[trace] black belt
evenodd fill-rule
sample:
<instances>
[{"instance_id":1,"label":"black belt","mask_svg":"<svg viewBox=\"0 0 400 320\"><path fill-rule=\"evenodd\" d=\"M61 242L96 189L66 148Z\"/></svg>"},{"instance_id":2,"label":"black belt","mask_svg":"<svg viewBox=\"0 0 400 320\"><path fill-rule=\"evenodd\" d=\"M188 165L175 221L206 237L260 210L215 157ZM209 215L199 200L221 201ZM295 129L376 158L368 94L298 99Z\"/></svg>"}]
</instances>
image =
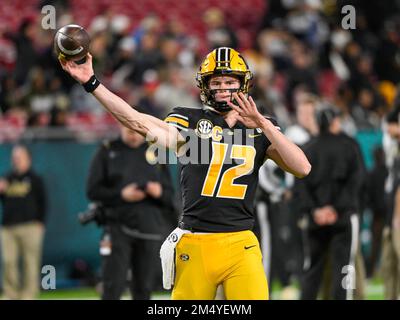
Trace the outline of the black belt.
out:
<instances>
[{"instance_id":1,"label":"black belt","mask_svg":"<svg viewBox=\"0 0 400 320\"><path fill-rule=\"evenodd\" d=\"M178 223L178 227L181 229L186 230L192 232L211 232L209 231L203 230L196 228L193 227L181 221Z\"/></svg>"}]
</instances>

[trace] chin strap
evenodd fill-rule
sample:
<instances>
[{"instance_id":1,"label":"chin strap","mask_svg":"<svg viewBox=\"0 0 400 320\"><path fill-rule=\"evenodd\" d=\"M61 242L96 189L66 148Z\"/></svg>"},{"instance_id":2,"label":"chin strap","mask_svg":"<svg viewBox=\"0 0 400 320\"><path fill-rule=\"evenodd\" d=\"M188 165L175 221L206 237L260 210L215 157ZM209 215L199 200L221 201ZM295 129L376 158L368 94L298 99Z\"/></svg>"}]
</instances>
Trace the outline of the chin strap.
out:
<instances>
[{"instance_id":1,"label":"chin strap","mask_svg":"<svg viewBox=\"0 0 400 320\"><path fill-rule=\"evenodd\" d=\"M238 105L236 101L235 99L234 101L233 96L232 96L234 92L240 93L240 89L215 89L211 90L208 90L209 94L209 106L215 109L216 111L221 112L227 112L231 110L231 109L230 105L229 107L226 101L222 101L220 102L215 101L215 94L220 90L229 91L230 93L230 101L236 105Z\"/></svg>"},{"instance_id":2,"label":"chin strap","mask_svg":"<svg viewBox=\"0 0 400 320\"><path fill-rule=\"evenodd\" d=\"M213 108L219 112L226 112L231 110L231 109L230 105L229 107L226 101L222 101L224 102L214 102Z\"/></svg>"}]
</instances>

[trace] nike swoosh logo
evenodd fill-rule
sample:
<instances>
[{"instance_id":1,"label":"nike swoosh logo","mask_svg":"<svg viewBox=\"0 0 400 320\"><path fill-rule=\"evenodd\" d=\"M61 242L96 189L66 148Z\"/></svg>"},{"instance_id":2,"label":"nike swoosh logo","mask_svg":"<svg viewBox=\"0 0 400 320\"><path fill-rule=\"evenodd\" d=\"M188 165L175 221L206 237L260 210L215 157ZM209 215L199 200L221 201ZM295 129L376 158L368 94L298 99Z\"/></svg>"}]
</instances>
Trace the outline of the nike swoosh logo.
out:
<instances>
[{"instance_id":1,"label":"nike swoosh logo","mask_svg":"<svg viewBox=\"0 0 400 320\"><path fill-rule=\"evenodd\" d=\"M94 85L96 81L95 79L92 83L92 85Z\"/></svg>"},{"instance_id":2,"label":"nike swoosh logo","mask_svg":"<svg viewBox=\"0 0 400 320\"><path fill-rule=\"evenodd\" d=\"M257 245L254 245L250 246L245 246L244 249L246 250L256 246Z\"/></svg>"},{"instance_id":3,"label":"nike swoosh logo","mask_svg":"<svg viewBox=\"0 0 400 320\"><path fill-rule=\"evenodd\" d=\"M248 134L249 138L254 138L262 135L260 134L249 134L249 136Z\"/></svg>"}]
</instances>

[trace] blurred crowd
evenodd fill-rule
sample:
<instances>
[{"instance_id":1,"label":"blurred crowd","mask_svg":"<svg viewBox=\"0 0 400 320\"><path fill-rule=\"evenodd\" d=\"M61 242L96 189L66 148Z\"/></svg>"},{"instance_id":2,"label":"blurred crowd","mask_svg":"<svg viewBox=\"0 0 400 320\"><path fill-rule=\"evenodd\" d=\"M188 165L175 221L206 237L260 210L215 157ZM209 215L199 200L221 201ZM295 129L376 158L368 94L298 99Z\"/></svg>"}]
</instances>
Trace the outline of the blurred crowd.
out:
<instances>
[{"instance_id":1,"label":"blurred crowd","mask_svg":"<svg viewBox=\"0 0 400 320\"><path fill-rule=\"evenodd\" d=\"M302 145L319 133L314 117L319 108L328 107L339 115L342 131L353 138L360 131L382 132L389 113L389 125L396 126L400 110L400 58L400 3L394 0L381 2L316 0L249 0L243 5L256 8L253 16L237 18L243 7L236 7L241 2L236 0L217 1L209 0L201 2L210 4L199 17L188 15L200 29L191 29L186 20L180 20L178 15L160 15L150 10L140 17L131 18L132 11L117 10L131 3L124 0L115 3L100 1L94 6L96 13L87 24L82 24L91 36L90 51L93 57L97 77L109 88L133 106L139 106L142 111L163 119L175 106L201 107L199 91L196 87L195 75L201 60L213 48L225 46L237 49L243 54L254 75L251 94L262 113L275 117L286 135L298 145ZM67 24L80 22L78 7L85 2L61 0L15 1L35 6L36 14L21 18L16 27L2 23L4 13L0 13L0 142L17 141L29 132L41 132L40 137L51 138L84 136L99 140L110 133L119 131L117 124L95 99L61 69L53 50L53 40L56 30L43 30L41 23L41 8L47 4L55 5L57 14L57 29ZM398 174L398 167L387 168L388 148L374 151L374 166L370 172L361 164L365 180L360 195L372 212L372 250L364 272L368 278L373 276L380 254L386 208L384 201L388 169ZM269 183L266 187L261 184L271 213L284 220L291 211L288 205L294 182L274 168L266 167ZM355 29L344 29L342 21L347 14L341 12L343 6L351 4L355 9ZM271 235L273 243L280 237L288 238L287 221L271 222L277 224L277 235ZM285 267L272 266L270 278L279 277L283 286L289 285L288 275L274 275ZM193 0L179 1L180 10L189 10ZM245 19L253 21L250 29L244 31ZM400 137L400 129L396 127L396 133L389 136ZM156 2L136 1L142 5ZM274 261L280 261L273 250ZM288 266L291 271L299 266ZM280 234L279 223L283 226Z\"/></svg>"},{"instance_id":2,"label":"blurred crowd","mask_svg":"<svg viewBox=\"0 0 400 320\"><path fill-rule=\"evenodd\" d=\"M199 62L209 50L218 46L228 46L241 50L255 75L252 92L257 104L265 113L275 116L284 129L295 122L296 100L305 92L311 92L322 98L322 102L332 104L341 111L346 133L353 136L359 130L379 129L382 117L391 109L400 79L400 14L395 1L387 1L383 4L369 4L359 1L340 1L298 0L288 1L270 0L265 3L265 13L260 12L256 30L240 37L236 32L238 19L233 17L228 5L211 7L204 11L202 16L196 17L204 26L203 34L187 28L187 24L173 16L167 19L150 12L135 24L125 13L116 11L111 2L108 7L98 6L99 13L85 26L91 37L91 51L98 77L119 95L132 105L141 107L149 113L162 118L176 105L201 106L195 82L195 75ZM72 11L69 1L41 1L37 6L37 15L23 18L15 31L4 25L0 28L0 124L0 140L16 139L28 128L42 128L93 129L114 127L114 123L91 95L87 95L81 87L62 71L53 52L53 38L56 30L44 30L41 26L40 8L46 4L56 5L57 27L76 22L77 11ZM341 8L346 4L353 4L356 10L355 29L343 30Z\"/></svg>"}]
</instances>

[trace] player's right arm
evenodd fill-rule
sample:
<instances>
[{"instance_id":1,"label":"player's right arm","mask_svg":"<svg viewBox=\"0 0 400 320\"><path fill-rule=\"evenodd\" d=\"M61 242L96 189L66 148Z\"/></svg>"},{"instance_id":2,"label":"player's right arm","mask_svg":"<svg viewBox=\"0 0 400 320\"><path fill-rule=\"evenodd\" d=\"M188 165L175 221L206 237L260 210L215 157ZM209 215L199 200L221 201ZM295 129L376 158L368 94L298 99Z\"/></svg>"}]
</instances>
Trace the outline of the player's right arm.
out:
<instances>
[{"instance_id":1,"label":"player's right arm","mask_svg":"<svg viewBox=\"0 0 400 320\"><path fill-rule=\"evenodd\" d=\"M92 93L99 102L104 106L106 110L112 114L114 118L124 126L132 130L137 132L146 137L148 141L156 143L161 146L177 151L181 145L185 144L185 140L176 128L155 117L139 112L133 108L122 99L107 89L104 85L100 84ZM60 60L62 68L72 76L76 80L82 84L87 82L94 74L92 63L92 55L89 53L84 64L79 65L71 61Z\"/></svg>"}]
</instances>

